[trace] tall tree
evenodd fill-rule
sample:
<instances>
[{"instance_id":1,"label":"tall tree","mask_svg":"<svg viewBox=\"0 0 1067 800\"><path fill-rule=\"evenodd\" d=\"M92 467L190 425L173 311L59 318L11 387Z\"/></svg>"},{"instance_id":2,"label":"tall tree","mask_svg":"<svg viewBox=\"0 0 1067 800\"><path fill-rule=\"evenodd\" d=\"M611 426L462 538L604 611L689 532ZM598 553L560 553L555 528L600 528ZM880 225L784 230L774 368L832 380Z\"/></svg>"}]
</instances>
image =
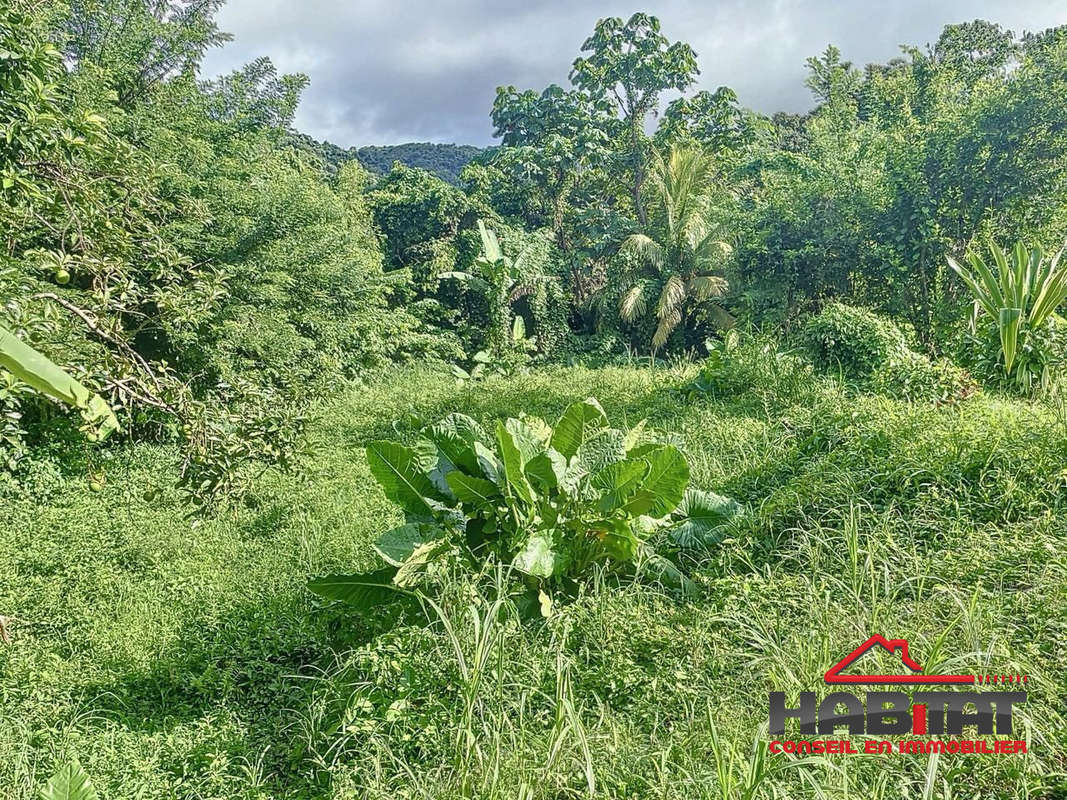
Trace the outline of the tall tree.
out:
<instances>
[{"instance_id":1,"label":"tall tree","mask_svg":"<svg viewBox=\"0 0 1067 800\"><path fill-rule=\"evenodd\" d=\"M631 172L630 193L638 218L643 226L648 221L641 193L647 172L648 145L644 127L647 116L657 110L660 93L667 89L686 90L699 73L695 52L687 43L671 42L662 34L659 18L638 12L627 21L614 17L599 20L592 35L583 44L581 52L589 54L575 60L570 76L573 84L594 98L607 98L617 106L624 135L627 139Z\"/></svg>"},{"instance_id":2,"label":"tall tree","mask_svg":"<svg viewBox=\"0 0 1067 800\"><path fill-rule=\"evenodd\" d=\"M520 92L512 86L498 88L492 112L495 136L501 137L503 148L494 155L493 162L505 172L525 182L545 210L558 247L562 250L569 249L563 221L569 195L585 171L594 168L602 159L607 149L606 115L602 104L598 105L581 91L566 91L554 83L539 94L532 90Z\"/></svg>"},{"instance_id":3,"label":"tall tree","mask_svg":"<svg viewBox=\"0 0 1067 800\"><path fill-rule=\"evenodd\" d=\"M154 87L180 73L195 73L205 52L233 38L218 29L215 16L226 0L71 0L69 14L65 23L67 60L76 66L103 70L108 75L122 106L127 108L139 101Z\"/></svg>"}]
</instances>

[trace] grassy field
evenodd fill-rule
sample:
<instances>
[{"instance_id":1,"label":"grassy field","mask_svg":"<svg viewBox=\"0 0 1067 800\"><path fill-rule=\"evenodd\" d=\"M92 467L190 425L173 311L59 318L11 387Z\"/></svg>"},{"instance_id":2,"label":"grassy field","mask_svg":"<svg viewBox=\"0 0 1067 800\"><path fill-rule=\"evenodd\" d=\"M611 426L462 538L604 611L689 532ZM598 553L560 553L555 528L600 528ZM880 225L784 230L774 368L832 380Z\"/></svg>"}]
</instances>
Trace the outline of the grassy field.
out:
<instances>
[{"instance_id":1,"label":"grassy field","mask_svg":"<svg viewBox=\"0 0 1067 800\"><path fill-rule=\"evenodd\" d=\"M905 404L877 396L853 396L831 383L760 380L726 399L680 393L696 368L603 368L552 368L459 390L445 373L412 369L391 373L331 404L312 430L309 468L299 479L266 474L245 507L204 522L189 521L168 486L172 453L145 445L93 463L108 476L103 492L91 493L85 476L40 468L26 495L4 494L0 531L0 614L11 616L9 643L0 645L0 797L33 798L57 765L77 756L104 798L688 798L1067 798L1067 415L1049 406L978 396L955 408ZM614 421L649 421L684 436L696 486L737 497L750 512L720 546L690 565L703 596L683 602L647 585L596 585L541 625L522 624L495 609L470 582L457 581L427 618L397 617L388 627L315 602L303 587L310 576L370 565L369 538L401 517L370 477L360 444L373 437L410 434L418 423L457 409L484 420L524 411L554 419L570 401L596 395ZM1031 700L1017 713L1016 732L1031 743L1026 756L868 756L803 759L766 755L767 691L818 690L825 668L873 633L906 638L926 669L1027 673ZM143 499L153 485L166 489L160 499Z\"/></svg>"}]
</instances>

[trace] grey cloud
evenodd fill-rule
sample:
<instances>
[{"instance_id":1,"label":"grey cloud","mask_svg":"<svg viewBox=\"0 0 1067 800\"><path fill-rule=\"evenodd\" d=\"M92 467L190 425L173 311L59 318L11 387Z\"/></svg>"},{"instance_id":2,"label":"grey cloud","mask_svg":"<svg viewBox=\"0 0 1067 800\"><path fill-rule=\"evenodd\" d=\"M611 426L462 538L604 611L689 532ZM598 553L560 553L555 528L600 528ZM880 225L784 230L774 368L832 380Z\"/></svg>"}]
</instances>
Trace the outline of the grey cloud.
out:
<instances>
[{"instance_id":1,"label":"grey cloud","mask_svg":"<svg viewBox=\"0 0 1067 800\"><path fill-rule=\"evenodd\" d=\"M209 55L203 68L206 76L226 71L262 55L270 56L282 71L303 71L312 78L297 117L297 126L307 133L346 146L420 140L484 144L491 140L489 111L497 84L539 89L552 82L565 84L570 64L598 18L611 15L626 16L639 7L660 17L666 36L690 42L700 55L700 87L732 86L743 104L760 111L804 111L811 103L804 85L804 60L832 43L857 65L897 56L901 43L923 45L936 39L945 24L982 17L1018 31L1038 30L1067 22L1067 0L1008 2L1004 0L953 0L937 3L914 0L877 4L790 0L723 1L679 0L584 2L499 0L495 2L425 2L418 0L331 2L324 0L229 0L220 17L221 27L235 35L235 41Z\"/></svg>"}]
</instances>

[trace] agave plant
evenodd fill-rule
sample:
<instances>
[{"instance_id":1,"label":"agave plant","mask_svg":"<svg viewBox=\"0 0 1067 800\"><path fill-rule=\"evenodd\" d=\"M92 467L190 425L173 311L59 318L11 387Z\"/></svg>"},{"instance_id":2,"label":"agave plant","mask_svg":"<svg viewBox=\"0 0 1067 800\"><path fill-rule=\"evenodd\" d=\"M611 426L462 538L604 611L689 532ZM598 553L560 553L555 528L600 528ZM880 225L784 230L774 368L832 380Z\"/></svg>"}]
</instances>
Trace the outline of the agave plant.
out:
<instances>
[{"instance_id":1,"label":"agave plant","mask_svg":"<svg viewBox=\"0 0 1067 800\"><path fill-rule=\"evenodd\" d=\"M973 251L967 255L970 270L948 256L948 264L966 284L975 298L975 315L984 312L997 327L1005 374L1019 386L1027 388L1037 379L1047 381L1047 368L1041 353L1028 347L1029 341L1049 324L1057 308L1067 297L1067 271L1058 268L1063 248L1048 260L1039 244L1029 250L1019 241L1009 253L990 240L989 248L993 261L992 267Z\"/></svg>"},{"instance_id":2,"label":"agave plant","mask_svg":"<svg viewBox=\"0 0 1067 800\"><path fill-rule=\"evenodd\" d=\"M720 230L712 223L711 202L714 192L714 167L711 157L692 145L675 145L666 159L656 153L648 182L650 217L649 233L632 234L622 242L620 253L633 255L641 266L620 299L619 314L626 323L642 318L653 305L658 323L651 342L654 351L661 348L693 307L703 305L720 324L727 327L733 320L721 307L709 301L724 295L728 287L726 280L716 273L732 248L722 239Z\"/></svg>"},{"instance_id":3,"label":"agave plant","mask_svg":"<svg viewBox=\"0 0 1067 800\"><path fill-rule=\"evenodd\" d=\"M92 392L41 353L23 342L4 327L0 325L0 367L12 373L16 378L38 391L56 400L76 408L81 412L89 436L93 439L103 439L120 427L111 408L103 398Z\"/></svg>"},{"instance_id":4,"label":"agave plant","mask_svg":"<svg viewBox=\"0 0 1067 800\"><path fill-rule=\"evenodd\" d=\"M499 422L491 435L472 419L456 412L423 430L421 439L410 447L394 441L375 441L366 446L370 470L388 497L405 511L406 523L381 535L375 548L387 566L369 573L329 576L312 581L308 587L319 596L367 608L423 585L438 562L459 562L474 568L489 559L511 565L525 587L541 591L543 608L547 591L582 577L596 563L613 570L640 561L662 582L684 587L687 583L671 562L653 552L648 541L654 534L667 536L679 548L711 543L718 530L741 510L733 500L689 488L689 467L681 451L664 437L647 430L643 422L627 431L610 427L604 411L593 398L569 406L554 428L539 419L525 415Z\"/></svg>"}]
</instances>

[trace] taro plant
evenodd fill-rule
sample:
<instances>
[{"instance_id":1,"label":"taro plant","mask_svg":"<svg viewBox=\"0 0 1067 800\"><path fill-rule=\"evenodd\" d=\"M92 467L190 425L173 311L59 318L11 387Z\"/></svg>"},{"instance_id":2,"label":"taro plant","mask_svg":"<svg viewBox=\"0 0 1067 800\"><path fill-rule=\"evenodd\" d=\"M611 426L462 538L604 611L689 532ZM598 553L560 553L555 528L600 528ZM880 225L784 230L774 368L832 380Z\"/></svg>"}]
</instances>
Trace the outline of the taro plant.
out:
<instances>
[{"instance_id":1,"label":"taro plant","mask_svg":"<svg viewBox=\"0 0 1067 800\"><path fill-rule=\"evenodd\" d=\"M1046 384L1049 377L1049 364L1057 354L1048 352L1041 344L1046 329L1053 323L1056 309L1067 297L1067 270L1060 269L1059 264L1063 249L1048 259L1038 244L1029 250L1019 241L1009 253L990 240L989 247L993 262L991 267L978 253L968 253L969 269L948 256L948 263L969 288L975 299L975 324L980 314L985 313L995 326L1000 346L1001 361L1006 377L1019 388L1028 389L1036 383Z\"/></svg>"},{"instance_id":2,"label":"taro plant","mask_svg":"<svg viewBox=\"0 0 1067 800\"><path fill-rule=\"evenodd\" d=\"M639 565L663 583L686 589L691 587L671 561L653 550L653 541L670 543L674 547L698 547L712 543L720 528L741 511L735 501L688 487L690 472L686 458L673 442L647 428L643 421L627 431L612 427L595 398L570 405L554 428L537 418L524 415L498 422L491 435L470 417L455 412L423 430L421 438L410 446L392 441L373 441L366 447L370 469L388 497L405 511L406 523L382 534L374 547L387 565L371 572L317 578L308 587L320 596L367 609L397 595L392 588L411 592L426 583L438 565L458 562L475 569L490 560L511 565L524 588L539 592L543 610L551 607L550 592L555 587L572 588L598 564L611 571L632 570Z\"/></svg>"}]
</instances>

